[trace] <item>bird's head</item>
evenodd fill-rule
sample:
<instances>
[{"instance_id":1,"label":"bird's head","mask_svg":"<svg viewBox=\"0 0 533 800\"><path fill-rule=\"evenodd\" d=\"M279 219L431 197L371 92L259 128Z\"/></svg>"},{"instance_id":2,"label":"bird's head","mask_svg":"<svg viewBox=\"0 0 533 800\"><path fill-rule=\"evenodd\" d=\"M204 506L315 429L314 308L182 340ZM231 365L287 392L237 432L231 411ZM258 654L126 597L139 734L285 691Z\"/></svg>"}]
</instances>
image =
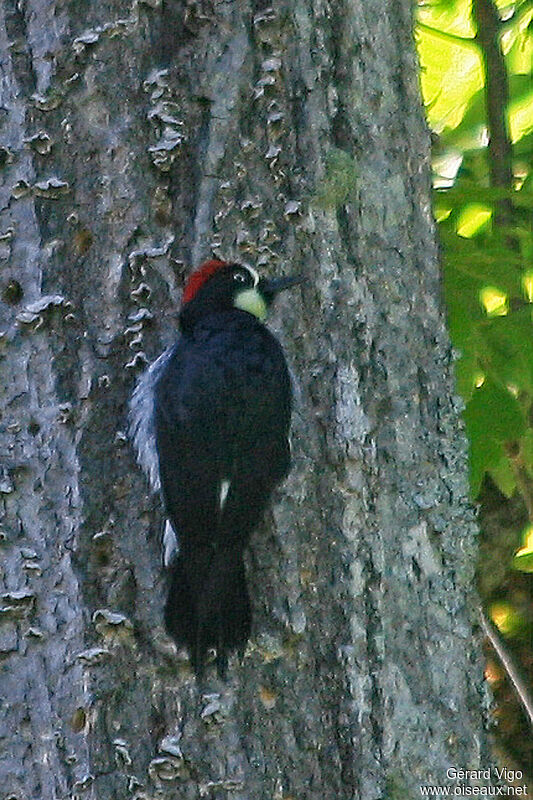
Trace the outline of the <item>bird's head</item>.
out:
<instances>
[{"instance_id":1,"label":"bird's head","mask_svg":"<svg viewBox=\"0 0 533 800\"><path fill-rule=\"evenodd\" d=\"M261 278L255 270L250 266L216 260L210 260L201 265L190 277L184 289L180 316L183 323L196 320L208 313L236 308L249 313L262 321L266 318L269 307L278 293L283 290L303 282L303 276L293 276L274 279Z\"/></svg>"}]
</instances>

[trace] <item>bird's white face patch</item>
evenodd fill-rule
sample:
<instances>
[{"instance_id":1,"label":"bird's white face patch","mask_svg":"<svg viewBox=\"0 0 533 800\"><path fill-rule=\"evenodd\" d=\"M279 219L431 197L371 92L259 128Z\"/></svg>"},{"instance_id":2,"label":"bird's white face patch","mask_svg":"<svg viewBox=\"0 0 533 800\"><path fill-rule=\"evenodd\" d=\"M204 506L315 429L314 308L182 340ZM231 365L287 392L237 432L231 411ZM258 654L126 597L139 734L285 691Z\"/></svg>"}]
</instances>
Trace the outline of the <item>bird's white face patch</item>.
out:
<instances>
[{"instance_id":1,"label":"bird's white face patch","mask_svg":"<svg viewBox=\"0 0 533 800\"><path fill-rule=\"evenodd\" d=\"M253 284L254 288L258 286L259 280L259 276L256 270L250 266L244 263L243 267L248 271L251 276L253 280Z\"/></svg>"},{"instance_id":2,"label":"bird's white face patch","mask_svg":"<svg viewBox=\"0 0 533 800\"><path fill-rule=\"evenodd\" d=\"M245 289L235 295L234 306L239 309L247 312L253 315L261 321L266 319L268 309L265 301L256 287L249 289Z\"/></svg>"},{"instance_id":3,"label":"bird's white face patch","mask_svg":"<svg viewBox=\"0 0 533 800\"><path fill-rule=\"evenodd\" d=\"M227 497L230 486L230 481L225 479L221 481L219 497L219 507L221 511L223 510Z\"/></svg>"}]
</instances>

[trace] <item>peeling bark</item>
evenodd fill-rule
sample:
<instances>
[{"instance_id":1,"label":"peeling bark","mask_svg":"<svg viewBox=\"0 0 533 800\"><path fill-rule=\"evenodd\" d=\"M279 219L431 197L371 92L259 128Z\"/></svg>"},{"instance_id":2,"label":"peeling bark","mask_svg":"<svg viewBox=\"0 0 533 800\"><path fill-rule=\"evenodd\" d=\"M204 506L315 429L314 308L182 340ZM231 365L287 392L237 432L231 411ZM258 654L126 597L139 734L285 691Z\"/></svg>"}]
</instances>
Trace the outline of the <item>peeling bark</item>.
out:
<instances>
[{"instance_id":1,"label":"peeling bark","mask_svg":"<svg viewBox=\"0 0 533 800\"><path fill-rule=\"evenodd\" d=\"M390 798L418 796L420 783L446 783L446 769L484 766L482 662L473 636L475 523L467 498L465 447L451 375L451 356L442 313L434 228L430 209L429 140L420 105L408 2L400 0L277 3L169 1L75 3L6 0L0 12L2 160L0 198L1 495L0 651L3 663L0 721L0 787L6 798L278 798ZM226 686L212 675L199 687L161 628L164 585L158 550L161 511L135 464L125 433L126 401L139 371L174 340L181 283L189 268L211 253L248 260L270 274L301 270L310 277L301 301L284 297L271 323L283 340L298 382L293 431L294 467L251 547L248 565L256 628L242 666L233 661Z\"/></svg>"}]
</instances>

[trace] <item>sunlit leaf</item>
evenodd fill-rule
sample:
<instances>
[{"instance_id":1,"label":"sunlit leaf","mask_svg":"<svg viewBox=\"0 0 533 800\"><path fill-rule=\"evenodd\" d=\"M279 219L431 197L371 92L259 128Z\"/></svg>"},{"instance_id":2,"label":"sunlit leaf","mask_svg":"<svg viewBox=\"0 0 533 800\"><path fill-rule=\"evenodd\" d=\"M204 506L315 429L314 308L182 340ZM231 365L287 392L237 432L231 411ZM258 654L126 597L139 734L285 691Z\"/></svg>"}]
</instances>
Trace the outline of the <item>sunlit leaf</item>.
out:
<instances>
[{"instance_id":1,"label":"sunlit leaf","mask_svg":"<svg viewBox=\"0 0 533 800\"><path fill-rule=\"evenodd\" d=\"M442 222L447 219L450 215L453 209L442 206L439 208L435 207L434 212L435 219L438 223Z\"/></svg>"},{"instance_id":2,"label":"sunlit leaf","mask_svg":"<svg viewBox=\"0 0 533 800\"><path fill-rule=\"evenodd\" d=\"M453 186L457 173L460 168L463 158L460 154L449 151L440 156L435 154L433 160L433 184L436 189L448 189Z\"/></svg>"},{"instance_id":3,"label":"sunlit leaf","mask_svg":"<svg viewBox=\"0 0 533 800\"><path fill-rule=\"evenodd\" d=\"M529 525L524 531L522 535L522 545L513 557L513 566L520 571L529 572L533 572L533 525Z\"/></svg>"},{"instance_id":4,"label":"sunlit leaf","mask_svg":"<svg viewBox=\"0 0 533 800\"><path fill-rule=\"evenodd\" d=\"M512 142L516 142L524 136L530 133L533 129L533 89L528 96L511 103L508 110L508 119L510 134ZM523 77L529 78L528 75Z\"/></svg>"},{"instance_id":5,"label":"sunlit leaf","mask_svg":"<svg viewBox=\"0 0 533 800\"><path fill-rule=\"evenodd\" d=\"M420 8L418 13L417 42L419 57L421 65L421 81L424 98L431 102L427 112L429 124L435 131L441 131L448 127L456 127L464 115L470 99L483 85L483 74L480 55L473 38L475 32L470 16L470 0L458 0L449 6L442 4Z\"/></svg>"},{"instance_id":6,"label":"sunlit leaf","mask_svg":"<svg viewBox=\"0 0 533 800\"><path fill-rule=\"evenodd\" d=\"M487 123L485 89L482 85L470 98L461 120L454 128L448 128L441 133L440 147L468 149L482 145L481 132L486 129ZM510 103L509 115L512 117L521 110L523 104L527 105L533 89L530 74L511 74L508 80ZM521 132L514 140L518 139L525 132ZM514 120L511 125L515 125Z\"/></svg>"},{"instance_id":7,"label":"sunlit leaf","mask_svg":"<svg viewBox=\"0 0 533 800\"><path fill-rule=\"evenodd\" d=\"M507 315L509 310L508 297L505 293L493 286L486 286L481 289L479 296L480 301L488 316L503 316Z\"/></svg>"},{"instance_id":8,"label":"sunlit leaf","mask_svg":"<svg viewBox=\"0 0 533 800\"><path fill-rule=\"evenodd\" d=\"M471 238L485 225L489 222L492 216L492 209L486 205L478 204L470 204L462 211L457 224L457 231L458 235L467 238Z\"/></svg>"},{"instance_id":9,"label":"sunlit leaf","mask_svg":"<svg viewBox=\"0 0 533 800\"><path fill-rule=\"evenodd\" d=\"M533 211L533 75L533 9L529 0L495 0L502 17L501 40L508 78L509 102L506 111L513 147L513 186L491 187L489 140L481 49L475 37L470 0L436 1L420 8L417 41L422 68L421 79L428 121L434 133L433 171L435 191L435 210L443 252L444 291L452 342L462 353L456 365L457 388L467 403L464 415L470 446L470 471L472 495L477 495L487 472L502 492L510 497L517 488L514 467L504 448L505 443L519 443L521 461L533 480L533 430L528 421L533 418L533 233L531 222Z\"/></svg>"},{"instance_id":10,"label":"sunlit leaf","mask_svg":"<svg viewBox=\"0 0 533 800\"><path fill-rule=\"evenodd\" d=\"M528 302L533 303L533 270L529 270L523 274L521 283L523 290Z\"/></svg>"},{"instance_id":11,"label":"sunlit leaf","mask_svg":"<svg viewBox=\"0 0 533 800\"><path fill-rule=\"evenodd\" d=\"M531 71L531 65L533 62L533 37L531 34L531 22L533 18L533 9L530 5L525 14L519 14L519 18L517 22L511 25L510 29L503 34L502 39L502 48L506 56L506 61L507 69L512 73L527 73Z\"/></svg>"},{"instance_id":12,"label":"sunlit leaf","mask_svg":"<svg viewBox=\"0 0 533 800\"><path fill-rule=\"evenodd\" d=\"M441 135L441 146L468 149L481 146L481 132L486 126L485 91L483 87L472 95L460 123L453 128L449 128L443 131Z\"/></svg>"},{"instance_id":13,"label":"sunlit leaf","mask_svg":"<svg viewBox=\"0 0 533 800\"><path fill-rule=\"evenodd\" d=\"M512 604L503 601L491 604L489 611L490 618L502 634L507 635L514 633L521 624L521 619Z\"/></svg>"},{"instance_id":14,"label":"sunlit leaf","mask_svg":"<svg viewBox=\"0 0 533 800\"><path fill-rule=\"evenodd\" d=\"M533 552L524 552L521 550L514 555L512 563L514 568L521 571L531 573L533 572Z\"/></svg>"}]
</instances>

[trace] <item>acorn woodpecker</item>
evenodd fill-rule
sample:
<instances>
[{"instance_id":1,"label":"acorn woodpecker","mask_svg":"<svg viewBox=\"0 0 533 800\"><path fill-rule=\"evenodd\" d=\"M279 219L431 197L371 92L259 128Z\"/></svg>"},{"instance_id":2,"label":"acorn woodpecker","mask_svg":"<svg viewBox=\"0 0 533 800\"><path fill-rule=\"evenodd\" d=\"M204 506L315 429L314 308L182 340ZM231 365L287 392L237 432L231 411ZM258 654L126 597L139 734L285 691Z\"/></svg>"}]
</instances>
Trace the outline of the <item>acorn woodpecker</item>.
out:
<instances>
[{"instance_id":1,"label":"acorn woodpecker","mask_svg":"<svg viewBox=\"0 0 533 800\"><path fill-rule=\"evenodd\" d=\"M140 378L130 402L130 429L139 462L147 474L153 489L161 491L167 519L163 535L163 560L171 575L165 610L165 627L178 644L187 647L195 674L202 675L208 649L215 648L218 673L225 675L229 653L236 650L242 654L251 631L251 614L242 553L266 506L273 489L288 474L290 463L289 431L291 411L291 382L281 345L263 323L269 307L277 293L303 281L300 276L261 280L255 270L242 264L210 260L193 273L185 286L179 318L180 336L174 345L164 352Z\"/></svg>"}]
</instances>

